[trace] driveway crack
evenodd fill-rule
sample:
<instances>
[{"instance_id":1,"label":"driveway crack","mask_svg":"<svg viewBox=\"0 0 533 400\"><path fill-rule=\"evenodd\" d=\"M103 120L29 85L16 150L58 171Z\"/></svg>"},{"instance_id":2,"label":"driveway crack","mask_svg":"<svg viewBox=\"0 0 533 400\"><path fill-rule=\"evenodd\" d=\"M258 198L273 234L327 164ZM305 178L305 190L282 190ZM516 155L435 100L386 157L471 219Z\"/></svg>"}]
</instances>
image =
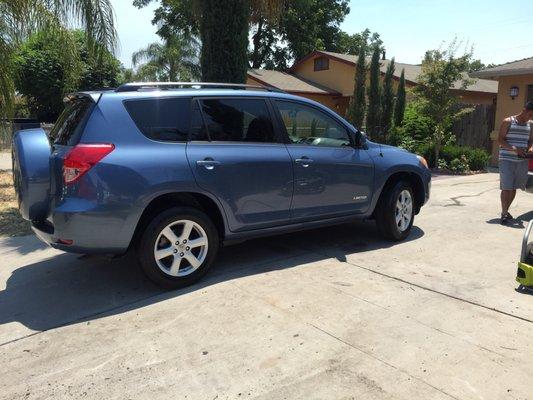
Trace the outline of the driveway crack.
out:
<instances>
[{"instance_id":1,"label":"driveway crack","mask_svg":"<svg viewBox=\"0 0 533 400\"><path fill-rule=\"evenodd\" d=\"M476 194L470 195L466 195L451 197L450 199L453 203L454 204L449 204L443 205L443 207L462 206L466 205L462 203L458 199L467 198L478 197L486 193L497 189L493 188L487 190L486 190Z\"/></svg>"}]
</instances>

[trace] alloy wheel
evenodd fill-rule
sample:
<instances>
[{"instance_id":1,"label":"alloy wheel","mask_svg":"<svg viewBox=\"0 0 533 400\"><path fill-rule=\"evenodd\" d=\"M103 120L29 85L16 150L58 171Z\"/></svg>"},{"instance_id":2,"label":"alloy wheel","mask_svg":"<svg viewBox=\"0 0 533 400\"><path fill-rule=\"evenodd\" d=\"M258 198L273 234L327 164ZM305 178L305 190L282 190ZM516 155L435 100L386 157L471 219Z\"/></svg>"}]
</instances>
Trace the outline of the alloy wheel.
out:
<instances>
[{"instance_id":1,"label":"alloy wheel","mask_svg":"<svg viewBox=\"0 0 533 400\"><path fill-rule=\"evenodd\" d=\"M189 220L180 220L171 223L162 230L155 241L154 250L154 258L159 268L166 274L175 277L183 277L189 275L198 269L206 259L208 248L208 238L204 229L196 222Z\"/></svg>"},{"instance_id":2,"label":"alloy wheel","mask_svg":"<svg viewBox=\"0 0 533 400\"><path fill-rule=\"evenodd\" d=\"M413 215L413 203L411 194L408 190L404 190L400 192L397 201L395 211L395 218L396 224L400 232L403 232L407 230L411 222Z\"/></svg>"}]
</instances>

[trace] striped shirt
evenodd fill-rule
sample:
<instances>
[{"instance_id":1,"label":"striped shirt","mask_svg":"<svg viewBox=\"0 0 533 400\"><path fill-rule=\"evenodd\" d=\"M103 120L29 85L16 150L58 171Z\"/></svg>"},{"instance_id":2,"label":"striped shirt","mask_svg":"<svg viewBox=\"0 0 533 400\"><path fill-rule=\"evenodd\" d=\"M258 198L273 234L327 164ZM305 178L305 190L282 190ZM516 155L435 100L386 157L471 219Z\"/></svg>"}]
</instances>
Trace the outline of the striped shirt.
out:
<instances>
[{"instance_id":1,"label":"striped shirt","mask_svg":"<svg viewBox=\"0 0 533 400\"><path fill-rule=\"evenodd\" d=\"M505 141L511 146L515 146L517 148L521 148L527 150L529 142L531 131L531 124L529 121L525 124L519 124L515 117L513 116L507 133L505 137ZM499 160L520 161L524 161L524 159L517 156L517 154L513 151L500 147L499 154Z\"/></svg>"}]
</instances>

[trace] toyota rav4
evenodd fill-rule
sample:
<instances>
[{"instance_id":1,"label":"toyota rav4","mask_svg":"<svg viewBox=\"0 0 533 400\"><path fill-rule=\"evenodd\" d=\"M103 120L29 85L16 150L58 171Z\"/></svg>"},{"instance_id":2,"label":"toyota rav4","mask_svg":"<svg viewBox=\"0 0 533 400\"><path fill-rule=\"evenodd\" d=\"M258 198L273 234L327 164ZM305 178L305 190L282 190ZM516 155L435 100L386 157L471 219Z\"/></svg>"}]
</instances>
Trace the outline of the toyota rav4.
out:
<instances>
[{"instance_id":1,"label":"toyota rav4","mask_svg":"<svg viewBox=\"0 0 533 400\"><path fill-rule=\"evenodd\" d=\"M385 238L399 242L409 235L415 216L429 198L431 175L423 158L400 149L371 142L364 134L326 107L316 102L272 89L228 84L132 83L107 91L77 93L66 98L66 107L48 136L42 129L18 131L13 140L13 171L20 212L40 238L54 248L77 253L122 254L133 248L147 277L162 286L172 288L189 285L204 275L214 261L220 246L258 237L347 222L356 219L375 219L378 229Z\"/></svg>"}]
</instances>

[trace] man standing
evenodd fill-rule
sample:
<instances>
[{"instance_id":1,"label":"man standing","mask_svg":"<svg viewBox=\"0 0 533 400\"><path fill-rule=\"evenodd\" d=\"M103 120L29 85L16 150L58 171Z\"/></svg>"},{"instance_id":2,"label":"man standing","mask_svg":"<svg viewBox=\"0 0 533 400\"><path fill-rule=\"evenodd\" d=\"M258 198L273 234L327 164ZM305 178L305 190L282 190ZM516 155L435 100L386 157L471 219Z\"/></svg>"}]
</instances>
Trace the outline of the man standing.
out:
<instances>
[{"instance_id":1,"label":"man standing","mask_svg":"<svg viewBox=\"0 0 533 400\"><path fill-rule=\"evenodd\" d=\"M508 210L515 197L517 188L524 190L528 177L528 162L525 156L527 152L533 152L533 137L532 133L533 105L533 101L528 101L525 107L520 114L506 118L501 125L499 133L499 163L501 198L502 213L501 214L501 223L504 224L513 218Z\"/></svg>"}]
</instances>

